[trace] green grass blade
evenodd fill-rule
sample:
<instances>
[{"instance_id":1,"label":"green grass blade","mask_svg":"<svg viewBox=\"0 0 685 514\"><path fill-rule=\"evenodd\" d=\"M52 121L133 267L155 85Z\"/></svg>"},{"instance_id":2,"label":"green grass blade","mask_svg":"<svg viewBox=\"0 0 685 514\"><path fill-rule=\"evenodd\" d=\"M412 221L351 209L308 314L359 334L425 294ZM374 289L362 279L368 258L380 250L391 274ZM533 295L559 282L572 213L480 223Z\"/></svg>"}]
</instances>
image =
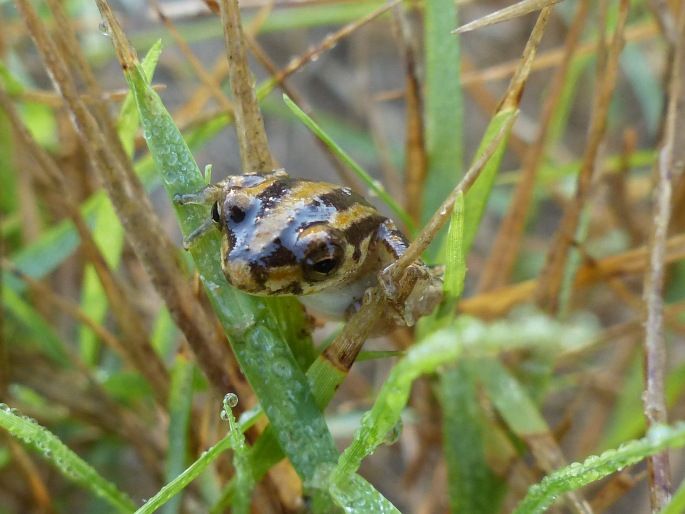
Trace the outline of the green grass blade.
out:
<instances>
[{"instance_id":1,"label":"green grass blade","mask_svg":"<svg viewBox=\"0 0 685 514\"><path fill-rule=\"evenodd\" d=\"M53 434L30 418L21 415L4 404L0 404L0 427L5 429L11 434L41 452L43 458L53 464L62 474L66 478L87 489L108 503L116 512L129 513L136 509L132 500L125 494L118 490L116 486L106 480L93 468L72 451Z\"/></svg>"},{"instance_id":2,"label":"green grass blade","mask_svg":"<svg viewBox=\"0 0 685 514\"><path fill-rule=\"evenodd\" d=\"M399 421L401 413L407 403L412 384L420 375L434 372L437 367L455 360L459 355L462 349L455 336L454 330L443 330L434 333L408 350L405 358L401 359L393 369L380 391L372 408L362 419L362 425L355 435L354 440L342 454L331 482L336 483L357 470L363 458L373 453L378 446L387 442L387 436Z\"/></svg>"},{"instance_id":3,"label":"green grass blade","mask_svg":"<svg viewBox=\"0 0 685 514\"><path fill-rule=\"evenodd\" d=\"M507 146L509 133L507 133L471 188L465 198L465 219L463 247L465 255L469 252L474 240L494 184L504 152ZM518 115L518 110L507 109L497 113L490 122L482 139L478 150L475 155L479 155L511 120Z\"/></svg>"},{"instance_id":4,"label":"green grass blade","mask_svg":"<svg viewBox=\"0 0 685 514\"><path fill-rule=\"evenodd\" d=\"M17 294L7 287L2 287L2 303L8 318L22 326L22 338L14 338L17 342L21 341L21 345L26 345L28 341L33 341L43 354L47 356L62 367L71 367L71 360L64 347L64 343L54 331L52 327L33 307L28 304Z\"/></svg>"},{"instance_id":5,"label":"green grass blade","mask_svg":"<svg viewBox=\"0 0 685 514\"><path fill-rule=\"evenodd\" d=\"M273 313L264 307L264 302L258 298L241 293L227 285L220 264L220 242L218 233L211 233L202 239L191 251L196 267L215 310L229 338L238 361L246 375L275 431L281 446L304 482L313 482L318 467L337 462L337 452L321 411L315 401L306 378L285 341L281 337L281 330ZM142 123L144 134L170 199L176 194L194 192L204 187L204 180L186 144L156 92L149 87L139 67L135 65L129 67L126 76L135 97ZM176 207L183 235L188 234L209 217L209 206L191 206Z\"/></svg>"},{"instance_id":6,"label":"green grass blade","mask_svg":"<svg viewBox=\"0 0 685 514\"><path fill-rule=\"evenodd\" d=\"M383 514L390 513L395 513L399 514L399 510L376 490L372 485L359 475L355 473L347 477L344 485L338 484L334 485L330 490L331 495L338 505L343 506L344 512L359 513L366 513L370 514L375 513ZM314 512L322 512L322 510L316 510L316 504Z\"/></svg>"},{"instance_id":7,"label":"green grass blade","mask_svg":"<svg viewBox=\"0 0 685 514\"><path fill-rule=\"evenodd\" d=\"M322 128L297 106L287 95L283 95L283 99L287 105L302 123L306 126L337 155L347 164L350 168L370 189L377 196L394 212L404 225L408 227L410 232L414 232L415 228L411 219L398 203L389 195L385 189L364 170L341 148L324 132Z\"/></svg>"},{"instance_id":8,"label":"green grass blade","mask_svg":"<svg viewBox=\"0 0 685 514\"><path fill-rule=\"evenodd\" d=\"M446 191L452 190L458 182L463 172L463 156L462 121L463 111L460 78L460 49L459 38L449 33L458 26L455 3L451 0L431 0L425 3L424 18L425 22L425 60L426 72L425 95L425 137L428 160L428 168L424 192L421 222L425 223L434 213L444 201ZM436 256L438 250L429 250L429 255Z\"/></svg>"},{"instance_id":9,"label":"green grass blade","mask_svg":"<svg viewBox=\"0 0 685 514\"><path fill-rule=\"evenodd\" d=\"M458 362L456 367L440 375L440 389L442 396L444 453L447 467L449 503L452 512L467 512L473 514L488 514L499 511L506 491L506 480L502 477L498 477L491 469L486 459L485 451L484 433L492 428L484 419L478 399L475 371L469 361Z\"/></svg>"},{"instance_id":10,"label":"green grass blade","mask_svg":"<svg viewBox=\"0 0 685 514\"><path fill-rule=\"evenodd\" d=\"M222 453L231 447L231 440L230 435L227 435L215 445L205 452L190 466L180 475L175 479L167 484L156 494L145 503L142 507L135 511L135 514L149 514L153 513L181 491L196 478Z\"/></svg>"},{"instance_id":11,"label":"green grass blade","mask_svg":"<svg viewBox=\"0 0 685 514\"><path fill-rule=\"evenodd\" d=\"M231 410L237 403L237 396L228 393L224 399L224 409L221 415L228 420L230 428L229 434L234 452L233 462L235 471L235 492L232 511L236 514L248 514L250 511L250 496L255 485L255 481L250 464L249 457L249 448L246 443L244 435L237 424Z\"/></svg>"},{"instance_id":12,"label":"green grass blade","mask_svg":"<svg viewBox=\"0 0 685 514\"><path fill-rule=\"evenodd\" d=\"M526 496L515 510L513 514L535 514L544 512L555 500L559 496L567 492L574 491L588 484L599 480L610 474L642 460L646 457L669 448L675 448L685 446L685 423L681 422L672 426L663 425L652 427L644 438L626 443L617 449L608 450L598 456L590 456L581 463L573 463L552 473L546 477L538 484L531 487Z\"/></svg>"},{"instance_id":13,"label":"green grass blade","mask_svg":"<svg viewBox=\"0 0 685 514\"><path fill-rule=\"evenodd\" d=\"M520 384L498 360L493 358L478 360L477 367L480 378L489 394L490 398L507 424L517 435L521 436L539 433L545 433L549 431L547 424L534 403Z\"/></svg>"},{"instance_id":14,"label":"green grass blade","mask_svg":"<svg viewBox=\"0 0 685 514\"><path fill-rule=\"evenodd\" d=\"M165 482L170 482L182 473L185 469L188 452L187 444L192 405L192 386L194 370L194 365L183 353L179 353L176 360L171 376L171 383L168 402L169 421L168 436L168 448L165 466ZM182 496L179 494L170 499L163 510L164 514L175 514L180 511Z\"/></svg>"},{"instance_id":15,"label":"green grass blade","mask_svg":"<svg viewBox=\"0 0 685 514\"><path fill-rule=\"evenodd\" d=\"M116 270L119 264L124 244L124 230L109 200L101 202L100 208L93 213L91 229L92 236L108 266L111 270ZM92 266L88 266L85 271L84 280L82 288L82 309L89 318L98 324L102 323L108 311L108 304L106 295L97 275ZM131 94L128 93L121 106L117 127L119 136L126 152L129 157L133 157L135 137L139 125L137 109ZM92 330L84 326L80 326L79 342L81 349L81 355L85 363L94 363L99 349L98 339ZM147 77L152 77L161 53L161 42L157 42L150 50L141 64Z\"/></svg>"}]
</instances>

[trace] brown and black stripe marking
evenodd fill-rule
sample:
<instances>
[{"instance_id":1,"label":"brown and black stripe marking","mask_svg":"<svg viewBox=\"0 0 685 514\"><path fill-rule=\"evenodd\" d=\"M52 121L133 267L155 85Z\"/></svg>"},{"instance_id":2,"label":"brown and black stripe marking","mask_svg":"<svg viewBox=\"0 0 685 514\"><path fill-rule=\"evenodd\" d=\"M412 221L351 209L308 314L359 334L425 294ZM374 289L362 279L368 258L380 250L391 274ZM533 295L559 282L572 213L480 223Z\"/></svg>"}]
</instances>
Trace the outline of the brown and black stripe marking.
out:
<instances>
[{"instance_id":1,"label":"brown and black stripe marking","mask_svg":"<svg viewBox=\"0 0 685 514\"><path fill-rule=\"evenodd\" d=\"M361 196L345 188L321 182L293 179L284 174L274 174L250 187L228 187L223 204L223 231L225 239L224 271L229 282L248 292L267 295L287 294L294 295L310 293L354 279L364 262L372 245L376 244L378 231L388 223L394 226ZM303 232L319 225L322 230L341 235L346 262L327 280L313 285L303 278L300 267L306 249L298 239ZM244 198L245 193L253 201L238 214L231 200L231 194Z\"/></svg>"}]
</instances>

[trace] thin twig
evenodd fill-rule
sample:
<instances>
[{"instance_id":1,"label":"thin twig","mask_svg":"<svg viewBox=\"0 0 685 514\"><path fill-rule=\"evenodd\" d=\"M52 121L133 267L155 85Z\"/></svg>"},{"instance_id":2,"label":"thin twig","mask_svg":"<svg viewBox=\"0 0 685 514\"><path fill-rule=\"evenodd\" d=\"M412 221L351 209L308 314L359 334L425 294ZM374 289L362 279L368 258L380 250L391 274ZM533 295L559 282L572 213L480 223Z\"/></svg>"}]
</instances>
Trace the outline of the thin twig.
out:
<instances>
[{"instance_id":1,"label":"thin twig","mask_svg":"<svg viewBox=\"0 0 685 514\"><path fill-rule=\"evenodd\" d=\"M564 48L563 58L552 80L542 112L536 140L527 150L522 167L522 176L513 195L510 208L502 222L480 280L479 290L483 292L496 289L505 285L515 262L534 188L535 179L542 160L549 130L555 112L560 101L572 59L581 34L590 4L590 0L583 0L579 2L575 18L569 29Z\"/></svg>"},{"instance_id":2,"label":"thin twig","mask_svg":"<svg viewBox=\"0 0 685 514\"><path fill-rule=\"evenodd\" d=\"M245 170L256 171L267 171L273 169L273 163L267 140L264 126L254 88L254 78L248 66L247 53L243 35L240 13L237 0L221 0L220 5L222 23L224 27L224 36L229 64L229 76L235 103L236 126L242 163Z\"/></svg>"},{"instance_id":3,"label":"thin twig","mask_svg":"<svg viewBox=\"0 0 685 514\"><path fill-rule=\"evenodd\" d=\"M647 265L649 252L645 245L619 254L601 259L581 266L576 275L572 289L577 290L601 283L613 277L644 274ZM463 300L459 304L459 311L483 318L492 318L503 315L517 305L531 301L539 284L540 278L508 286ZM671 263L685 258L685 235L681 234L667 240L666 257L666 262Z\"/></svg>"},{"instance_id":4,"label":"thin twig","mask_svg":"<svg viewBox=\"0 0 685 514\"><path fill-rule=\"evenodd\" d=\"M596 164L597 156L606 131L609 106L616 84L619 68L619 58L624 43L623 32L626 24L629 4L628 0L621 0L615 31L610 47L606 66L601 75L594 98L593 112L588 133L588 140L577 182L576 194L568 203L541 273L536 294L536 303L552 312L556 312L559 306L559 297L570 250L574 242L581 212L590 191L590 186Z\"/></svg>"},{"instance_id":5,"label":"thin twig","mask_svg":"<svg viewBox=\"0 0 685 514\"><path fill-rule=\"evenodd\" d=\"M221 89L221 88L210 72L208 72L180 34L172 20L165 14L158 0L148 0L159 18L166 28L201 82L211 93L221 108L228 114L233 114L234 107Z\"/></svg>"},{"instance_id":6,"label":"thin twig","mask_svg":"<svg viewBox=\"0 0 685 514\"><path fill-rule=\"evenodd\" d=\"M381 273L381 280L387 284L397 284L409 265L418 260L444 224L450 219L454 204L460 192L466 194L515 122L516 116L512 116L487 147L425 226L423 230L396 262ZM323 353L323 358L329 362L337 369L347 372L354 362L363 344L368 337L382 312L386 298L383 292L383 287L380 283L370 291L365 298L361 309L350 318L342 331Z\"/></svg>"},{"instance_id":7,"label":"thin twig","mask_svg":"<svg viewBox=\"0 0 685 514\"><path fill-rule=\"evenodd\" d=\"M657 181L654 191L652 231L650 235L650 264L645 279L643 298L645 307L644 371L645 375L644 410L648 427L667 422L667 410L665 394L666 355L664 336L664 315L663 294L666 252L666 238L671 211L672 185L673 179L682 175L685 164L682 160L674 158L674 145L678 133L684 129L680 104L685 100L684 88L685 58L685 9L681 9L678 24L678 35L671 70L669 89L669 100L663 144L656 167ZM671 477L668 453L662 452L648 458L651 508L654 513L661 511L669 502L672 494Z\"/></svg>"}]
</instances>

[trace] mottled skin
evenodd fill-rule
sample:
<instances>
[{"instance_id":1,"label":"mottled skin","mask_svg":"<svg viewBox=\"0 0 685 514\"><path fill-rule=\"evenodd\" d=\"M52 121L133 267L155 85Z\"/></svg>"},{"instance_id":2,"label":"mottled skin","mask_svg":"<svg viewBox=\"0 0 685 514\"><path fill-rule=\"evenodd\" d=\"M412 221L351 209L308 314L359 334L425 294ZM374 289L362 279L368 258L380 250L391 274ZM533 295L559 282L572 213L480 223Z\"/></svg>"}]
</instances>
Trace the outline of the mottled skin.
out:
<instances>
[{"instance_id":1,"label":"mottled skin","mask_svg":"<svg viewBox=\"0 0 685 514\"><path fill-rule=\"evenodd\" d=\"M230 284L247 293L263 296L284 295L296 296L310 310L331 319L346 319L359 308L363 294L370 287L378 283L377 274L395 261L407 248L407 240L390 219L383 216L361 196L346 188L327 183L291 178L282 169L267 173L251 173L230 177L218 184L209 186L197 193L176 196L176 203L212 203L212 219L188 237L187 244L191 244L213 226L217 226L222 232L221 262L224 275ZM440 300L442 283L420 260L409 268L412 277L411 288L388 302L384 319L379 322L373 333L378 334L401 326L412 325L415 319L432 311Z\"/></svg>"}]
</instances>

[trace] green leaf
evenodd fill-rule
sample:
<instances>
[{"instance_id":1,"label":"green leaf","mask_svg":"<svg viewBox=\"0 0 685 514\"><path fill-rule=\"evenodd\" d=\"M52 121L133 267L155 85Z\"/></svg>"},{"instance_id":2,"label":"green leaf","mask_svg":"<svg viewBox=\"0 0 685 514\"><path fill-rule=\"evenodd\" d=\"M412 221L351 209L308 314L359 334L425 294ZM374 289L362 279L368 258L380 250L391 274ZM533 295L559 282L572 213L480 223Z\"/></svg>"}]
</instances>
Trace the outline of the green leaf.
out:
<instances>
[{"instance_id":1,"label":"green leaf","mask_svg":"<svg viewBox=\"0 0 685 514\"><path fill-rule=\"evenodd\" d=\"M195 366L183 353L179 353L176 360L171 376L171 383L168 401L169 422L168 437L168 449L165 467L165 482L170 482L182 473L186 466L186 460L188 452L187 440L191 415L193 393L192 385ZM178 494L171 498L165 506L164 514L174 514L180 511L182 496Z\"/></svg>"},{"instance_id":2,"label":"green leaf","mask_svg":"<svg viewBox=\"0 0 685 514\"><path fill-rule=\"evenodd\" d=\"M425 59L426 65L425 102L425 137L428 160L428 171L426 177L421 219L424 224L435 212L444 200L446 191L450 191L456 186L463 172L463 146L462 133L463 117L462 94L460 79L460 51L459 38L451 34L452 30L458 26L455 3L451 0L430 0L425 3L424 17L425 21ZM436 256L438 250L429 250L429 255Z\"/></svg>"},{"instance_id":3,"label":"green leaf","mask_svg":"<svg viewBox=\"0 0 685 514\"><path fill-rule=\"evenodd\" d=\"M336 462L338 455L322 414L314 399L307 380L284 339L277 319L260 298L241 293L227 284L220 266L220 242L218 232L205 235L191 250L195 264L213 306L228 336L237 359L248 379L272 425L281 447L305 483L314 483L317 468ZM156 92L149 87L139 66L130 66L125 74L136 100L144 134L170 199L176 194L196 192L204 186L204 180L186 144ZM188 235L209 217L209 207L191 205L176 208L183 234Z\"/></svg>"},{"instance_id":4,"label":"green leaf","mask_svg":"<svg viewBox=\"0 0 685 514\"><path fill-rule=\"evenodd\" d=\"M535 514L544 512L547 508L552 505L557 497L567 492L574 491L590 483L600 480L608 475L640 461L646 457L667 449L685 446L685 423L680 422L672 426L662 425L652 427L644 438L626 443L618 448L607 451L598 456L590 456L581 463L573 463L552 473L546 477L537 485L532 486L525 497L515 510L513 514Z\"/></svg>"},{"instance_id":5,"label":"green leaf","mask_svg":"<svg viewBox=\"0 0 685 514\"><path fill-rule=\"evenodd\" d=\"M78 484L104 500L114 509L118 512L129 513L136 509L135 505L127 495L118 490L116 486L106 480L93 468L67 447L53 434L30 418L21 415L16 411L4 404L0 404L0 426L38 451L42 453L42 457L54 465L62 474L67 479Z\"/></svg>"},{"instance_id":6,"label":"green leaf","mask_svg":"<svg viewBox=\"0 0 685 514\"><path fill-rule=\"evenodd\" d=\"M463 242L464 254L468 255L474 240L489 198L505 150L507 146L509 132L502 139L494 153L465 197L464 230ZM491 143L494 138L498 136L503 127L510 123L511 118L518 116L518 110L506 109L497 113L490 122L482 139L479 148L475 154L477 158Z\"/></svg>"},{"instance_id":7,"label":"green leaf","mask_svg":"<svg viewBox=\"0 0 685 514\"><path fill-rule=\"evenodd\" d=\"M487 461L484 446L484 432L493 429L485 420L479 404L476 383L476 372L469 361L457 363L456 367L440 375L440 387L443 410L443 443L448 475L448 491L451 511L475 514L488 514L499 511L506 491L506 480L502 477L498 477L491 469Z\"/></svg>"}]
</instances>

